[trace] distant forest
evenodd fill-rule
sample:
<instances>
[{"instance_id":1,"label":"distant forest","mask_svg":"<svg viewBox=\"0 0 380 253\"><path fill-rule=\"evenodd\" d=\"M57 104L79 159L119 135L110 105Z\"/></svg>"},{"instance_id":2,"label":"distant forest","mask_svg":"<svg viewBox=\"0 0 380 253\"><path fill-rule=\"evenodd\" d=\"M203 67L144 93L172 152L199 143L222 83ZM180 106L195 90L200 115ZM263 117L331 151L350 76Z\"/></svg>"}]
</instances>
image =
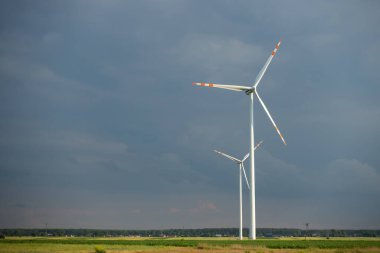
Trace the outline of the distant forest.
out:
<instances>
[{"instance_id":1,"label":"distant forest","mask_svg":"<svg viewBox=\"0 0 380 253\"><path fill-rule=\"evenodd\" d=\"M227 237L238 236L238 228L215 228L193 229L176 229L154 230L115 230L93 229L61 229L41 228L39 229L0 229L1 238L8 236L49 236L56 237L60 236L75 237L122 237L126 236L137 237ZM328 238L333 237L380 237L380 230L340 230L336 229L322 230L315 230L311 229L307 230L298 229L264 228L257 228L257 236L266 238L277 237L324 237ZM243 232L244 236L248 236L248 229L244 229Z\"/></svg>"}]
</instances>

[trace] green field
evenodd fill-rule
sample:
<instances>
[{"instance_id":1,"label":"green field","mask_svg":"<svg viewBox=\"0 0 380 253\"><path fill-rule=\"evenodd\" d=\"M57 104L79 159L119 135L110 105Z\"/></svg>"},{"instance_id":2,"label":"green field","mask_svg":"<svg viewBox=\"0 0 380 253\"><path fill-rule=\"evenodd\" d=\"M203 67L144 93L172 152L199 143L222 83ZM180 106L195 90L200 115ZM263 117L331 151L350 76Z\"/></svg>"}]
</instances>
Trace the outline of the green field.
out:
<instances>
[{"instance_id":1,"label":"green field","mask_svg":"<svg viewBox=\"0 0 380 253\"><path fill-rule=\"evenodd\" d=\"M309 238L305 240L301 238L259 239L255 241L247 240L239 241L234 238L133 238L80 238L54 237L50 238L42 237L8 237L0 242L0 252L37 252L41 253L50 252L95 252L95 246L106 251L104 252L151 252L155 253L168 252L203 252L207 253L216 252L273 252L344 252L380 252L380 238L336 238L332 239L318 238Z\"/></svg>"}]
</instances>

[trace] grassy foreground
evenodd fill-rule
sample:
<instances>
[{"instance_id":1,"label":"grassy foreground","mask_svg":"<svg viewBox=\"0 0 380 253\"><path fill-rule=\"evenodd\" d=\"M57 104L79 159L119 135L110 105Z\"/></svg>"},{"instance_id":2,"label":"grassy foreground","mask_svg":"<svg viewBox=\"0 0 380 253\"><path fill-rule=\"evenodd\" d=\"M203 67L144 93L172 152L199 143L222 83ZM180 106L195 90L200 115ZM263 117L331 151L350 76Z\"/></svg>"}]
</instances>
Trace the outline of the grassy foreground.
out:
<instances>
[{"instance_id":1,"label":"grassy foreground","mask_svg":"<svg viewBox=\"0 0 380 253\"><path fill-rule=\"evenodd\" d=\"M141 253L146 252L159 253L167 252L171 253L178 252L203 252L207 253L216 252L241 252L245 253L252 252L274 253L281 252L332 252L336 253L345 252L355 253L364 252L380 252L380 238L336 238L332 239L318 238L309 238L305 240L301 238L259 239L254 241L248 240L239 241L234 238L133 238L53 238L13 237L9 237L0 241L0 252L11 252L15 253L24 252L33 252L37 253L54 252L60 252L64 253L75 252L95 252L95 247L106 252L137 252Z\"/></svg>"}]
</instances>

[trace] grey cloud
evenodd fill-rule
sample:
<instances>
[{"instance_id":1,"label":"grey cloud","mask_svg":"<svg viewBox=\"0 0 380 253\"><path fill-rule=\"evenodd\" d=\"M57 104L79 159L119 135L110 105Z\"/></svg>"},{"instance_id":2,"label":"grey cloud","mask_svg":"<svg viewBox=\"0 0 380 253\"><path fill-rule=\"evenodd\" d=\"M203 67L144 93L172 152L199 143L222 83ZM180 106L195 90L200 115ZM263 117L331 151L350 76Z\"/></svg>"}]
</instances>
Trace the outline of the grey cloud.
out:
<instances>
[{"instance_id":1,"label":"grey cloud","mask_svg":"<svg viewBox=\"0 0 380 253\"><path fill-rule=\"evenodd\" d=\"M255 104L255 140L264 140L263 148L257 152L258 225L263 226L296 226L308 219L316 227L377 227L380 223L374 211L378 209L379 137L378 71L376 67L379 19L377 2L317 1L306 2L188 1L103 1L83 2L67 1L59 3L17 1L0 3L0 175L1 213L16 214L7 220L0 218L0 225L34 226L48 219L57 221L57 226L79 226L123 228L237 226L237 176L233 165L222 160L210 151L217 148L238 156L248 152L248 97L243 94L192 86L190 82L199 81L244 84L251 84L279 38L284 41L258 89L289 145L284 147L260 106ZM211 202L219 212L201 212L191 214L188 210L207 206ZM25 204L25 208L17 207L15 203Z\"/></svg>"},{"instance_id":2,"label":"grey cloud","mask_svg":"<svg viewBox=\"0 0 380 253\"><path fill-rule=\"evenodd\" d=\"M264 59L264 51L258 46L246 43L235 38L205 34L194 34L184 38L179 47L178 52L181 61L187 66L195 67L206 74L206 78L209 80L215 80L216 83L227 78L232 81L232 75L240 77L238 81L243 80L242 76L248 79L253 77L251 71L248 71L247 66L257 63L260 58ZM229 73L226 73L225 69L229 69Z\"/></svg>"},{"instance_id":3,"label":"grey cloud","mask_svg":"<svg viewBox=\"0 0 380 253\"><path fill-rule=\"evenodd\" d=\"M361 194L376 195L380 194L380 173L375 168L356 160L338 159L333 161L327 166L327 170L325 176L324 174L324 179L320 179L324 181L327 188L340 193L349 194Z\"/></svg>"}]
</instances>

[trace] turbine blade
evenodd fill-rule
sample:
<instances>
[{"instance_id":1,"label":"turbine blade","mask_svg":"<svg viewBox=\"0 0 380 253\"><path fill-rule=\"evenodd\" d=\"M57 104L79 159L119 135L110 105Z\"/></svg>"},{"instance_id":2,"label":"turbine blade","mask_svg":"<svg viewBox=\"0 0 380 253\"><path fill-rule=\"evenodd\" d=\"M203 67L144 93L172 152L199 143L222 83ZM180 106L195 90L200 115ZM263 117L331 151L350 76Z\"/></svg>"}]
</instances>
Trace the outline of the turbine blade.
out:
<instances>
[{"instance_id":1,"label":"turbine blade","mask_svg":"<svg viewBox=\"0 0 380 253\"><path fill-rule=\"evenodd\" d=\"M194 82L192 83L193 85L202 86L211 87L224 89L236 91L246 91L251 89L251 87L245 86L234 85L216 84L210 83L198 82Z\"/></svg>"},{"instance_id":2,"label":"turbine blade","mask_svg":"<svg viewBox=\"0 0 380 253\"><path fill-rule=\"evenodd\" d=\"M267 61L263 67L260 71L256 78L255 82L253 86L253 88L256 88L261 80L267 69L271 61L275 55L277 51L278 50L281 43L281 39L277 44L275 48L272 52L270 56Z\"/></svg>"},{"instance_id":3,"label":"turbine blade","mask_svg":"<svg viewBox=\"0 0 380 253\"><path fill-rule=\"evenodd\" d=\"M238 159L222 152L215 150L213 151L225 157L238 163L240 163L242 162Z\"/></svg>"},{"instance_id":4,"label":"turbine blade","mask_svg":"<svg viewBox=\"0 0 380 253\"><path fill-rule=\"evenodd\" d=\"M287 145L279 129L275 123L268 110L264 103L260 97L257 91L255 93L260 102L264 109L271 121L277 132L281 138L285 145Z\"/></svg>"},{"instance_id":5,"label":"turbine blade","mask_svg":"<svg viewBox=\"0 0 380 253\"><path fill-rule=\"evenodd\" d=\"M254 148L255 151L263 142L264 141L260 141Z\"/></svg>"},{"instance_id":6,"label":"turbine blade","mask_svg":"<svg viewBox=\"0 0 380 253\"><path fill-rule=\"evenodd\" d=\"M243 171L246 181L248 189L250 189L250 186L248 182L247 176L245 170L243 162L241 165L242 165Z\"/></svg>"},{"instance_id":7,"label":"turbine blade","mask_svg":"<svg viewBox=\"0 0 380 253\"><path fill-rule=\"evenodd\" d=\"M243 162L248 158L250 154L248 152L246 155L242 160L242 162Z\"/></svg>"}]
</instances>

